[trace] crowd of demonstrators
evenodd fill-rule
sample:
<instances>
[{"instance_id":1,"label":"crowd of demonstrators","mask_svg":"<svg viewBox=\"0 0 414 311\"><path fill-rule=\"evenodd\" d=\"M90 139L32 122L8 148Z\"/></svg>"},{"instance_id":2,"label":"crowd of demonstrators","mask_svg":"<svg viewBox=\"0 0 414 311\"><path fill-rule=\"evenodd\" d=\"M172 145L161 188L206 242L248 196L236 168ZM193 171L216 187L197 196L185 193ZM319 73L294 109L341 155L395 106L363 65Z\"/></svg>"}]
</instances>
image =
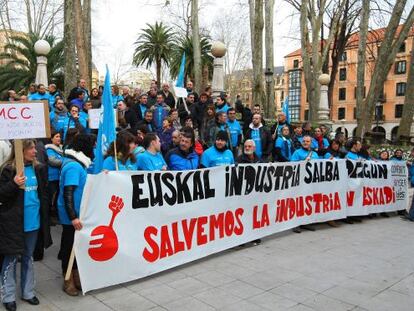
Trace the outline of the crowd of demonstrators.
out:
<instances>
[{"instance_id":1,"label":"crowd of demonstrators","mask_svg":"<svg viewBox=\"0 0 414 311\"><path fill-rule=\"evenodd\" d=\"M251 109L244 106L239 96L233 106L224 92L212 99L211 88L207 88L199 95L195 92L193 82L187 81L187 98L175 98L168 83L164 83L159 91L156 81L152 81L148 93L137 87L131 95L129 87L122 87L122 93L117 85L111 87L111 105L117 110L117 136L108 149L103 162L103 171L126 170L190 170L235 164L345 159L361 161L367 159L379 161L402 161L404 152L398 148L391 157L385 149L376 159L370 155L369 146L364 146L358 138L347 141L343 133L337 133L333 140L329 136L329 128L323 125L313 128L310 123L290 125L283 113L278 113L276 123L269 128L266 124L259 104L255 104ZM74 231L83 228L79 218L80 204L87 174L93 173L96 135L96 129L89 129L89 110L101 108L103 87L87 90L85 80L81 79L66 99L55 85L29 85L27 97L10 90L7 95L9 101L30 100L48 100L50 110L51 138L47 140L24 140L25 175L16 175L12 142L0 140L0 181L0 203L7 207L7 212L0 214L0 254L3 258L1 279L5 280L6 294L2 300L8 310L15 309L15 287L14 272L18 256L22 255L23 278L22 283L23 298L32 304L38 303L34 290L34 280L32 256L41 259L44 248L50 246L49 224L60 223L63 228L59 256L62 263L62 273L66 273L73 243ZM71 279L64 283L63 291L72 296L78 295L81 288L75 263ZM414 220L414 204L406 219ZM414 185L414 166L410 163L411 181ZM314 230L314 226L304 226L293 231L300 232L302 228ZM25 190L19 189L20 185L26 185Z\"/></svg>"}]
</instances>

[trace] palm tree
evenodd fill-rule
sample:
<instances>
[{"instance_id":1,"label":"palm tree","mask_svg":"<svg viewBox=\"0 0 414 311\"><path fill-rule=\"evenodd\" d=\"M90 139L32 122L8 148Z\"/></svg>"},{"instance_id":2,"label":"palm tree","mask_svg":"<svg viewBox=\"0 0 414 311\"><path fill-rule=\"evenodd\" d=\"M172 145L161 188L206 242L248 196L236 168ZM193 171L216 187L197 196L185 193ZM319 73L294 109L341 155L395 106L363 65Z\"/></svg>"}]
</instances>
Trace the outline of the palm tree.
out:
<instances>
[{"instance_id":1,"label":"palm tree","mask_svg":"<svg viewBox=\"0 0 414 311\"><path fill-rule=\"evenodd\" d=\"M29 87L29 84L34 82L36 77L37 63L36 58L37 56L34 49L35 42L39 40L39 36L30 33L26 34L14 35L10 37L10 42L4 46L4 51L0 53L0 59L4 64L0 66L0 92L4 92L10 89L14 89L17 93ZM44 39L51 45L51 50L47 56L48 62L47 67L48 75L50 82L55 83L59 89L63 86L63 41L57 41L53 36L49 36Z\"/></svg>"},{"instance_id":2,"label":"palm tree","mask_svg":"<svg viewBox=\"0 0 414 311\"><path fill-rule=\"evenodd\" d=\"M193 46L191 37L185 36L180 38L178 42L175 44L171 58L170 68L170 72L171 78L175 79L178 75L182 56L184 52L186 54L185 77L194 78ZM208 37L202 36L200 41L201 51L201 65L204 72L204 68L208 68L209 73L209 77L203 77L203 80L211 78L213 70L213 58L210 53L211 49L211 44Z\"/></svg>"},{"instance_id":3,"label":"palm tree","mask_svg":"<svg viewBox=\"0 0 414 311\"><path fill-rule=\"evenodd\" d=\"M148 28L142 30L142 32L135 43L136 46L133 58L133 65L139 66L146 63L146 67L149 68L155 63L156 69L156 74L158 85L160 85L161 69L162 62L168 65L173 46L175 36L172 28L165 26L161 21L160 23L156 22L155 25L147 24Z\"/></svg>"}]
</instances>

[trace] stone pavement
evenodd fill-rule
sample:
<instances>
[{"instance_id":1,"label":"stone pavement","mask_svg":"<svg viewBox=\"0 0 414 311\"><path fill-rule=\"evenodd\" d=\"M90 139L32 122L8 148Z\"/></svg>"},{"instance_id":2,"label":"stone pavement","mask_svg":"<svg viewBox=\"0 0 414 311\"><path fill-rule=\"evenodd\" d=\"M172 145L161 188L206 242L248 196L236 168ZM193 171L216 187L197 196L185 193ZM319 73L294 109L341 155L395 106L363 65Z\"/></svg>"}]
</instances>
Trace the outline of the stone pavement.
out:
<instances>
[{"instance_id":1,"label":"stone pavement","mask_svg":"<svg viewBox=\"0 0 414 311\"><path fill-rule=\"evenodd\" d=\"M231 250L137 281L93 292L81 297L72 298L62 292L61 287L60 263L56 258L59 241L60 227L53 228L55 245L46 252L46 258L41 262L36 264L36 287L41 306L33 307L19 301L17 310L100 310L178 310L182 311L225 310L270 310L274 311L281 310L299 311L324 310L334 311L347 310L398 311L414 309L414 224L395 217L368 219L362 223L350 225L344 224L339 228L331 228L325 225L318 225L316 232L305 231L301 234L295 234L290 231L265 238L262 245Z\"/></svg>"}]
</instances>

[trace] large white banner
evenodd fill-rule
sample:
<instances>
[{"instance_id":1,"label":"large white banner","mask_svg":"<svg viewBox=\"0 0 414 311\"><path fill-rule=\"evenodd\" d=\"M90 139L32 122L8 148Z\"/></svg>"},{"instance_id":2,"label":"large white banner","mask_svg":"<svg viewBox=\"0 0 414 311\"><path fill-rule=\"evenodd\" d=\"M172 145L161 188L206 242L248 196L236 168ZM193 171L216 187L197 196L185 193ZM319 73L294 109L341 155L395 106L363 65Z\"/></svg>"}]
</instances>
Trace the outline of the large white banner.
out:
<instances>
[{"instance_id":1,"label":"large white banner","mask_svg":"<svg viewBox=\"0 0 414 311\"><path fill-rule=\"evenodd\" d=\"M75 252L84 292L141 278L271 234L283 231L300 225L344 218L348 216L405 209L407 202L407 171L405 162L357 162L342 160L335 161L320 160L308 162L256 164L221 167L182 172L110 172L88 177L81 208L82 230L76 233Z\"/></svg>"}]
</instances>

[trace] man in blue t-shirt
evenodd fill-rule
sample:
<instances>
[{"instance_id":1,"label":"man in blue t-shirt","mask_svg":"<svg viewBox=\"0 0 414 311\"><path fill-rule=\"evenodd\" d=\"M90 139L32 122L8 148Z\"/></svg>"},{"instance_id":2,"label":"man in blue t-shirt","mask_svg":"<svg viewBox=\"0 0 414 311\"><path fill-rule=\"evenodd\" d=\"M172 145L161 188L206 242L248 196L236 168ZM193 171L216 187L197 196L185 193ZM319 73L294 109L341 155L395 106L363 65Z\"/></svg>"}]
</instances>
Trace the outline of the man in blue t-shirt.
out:
<instances>
[{"instance_id":1,"label":"man in blue t-shirt","mask_svg":"<svg viewBox=\"0 0 414 311\"><path fill-rule=\"evenodd\" d=\"M234 160L233 153L227 148L228 134L224 131L219 131L216 136L215 143L212 147L208 148L202 155L201 162L201 167L205 168L225 165L229 165L234 164Z\"/></svg>"},{"instance_id":2,"label":"man in blue t-shirt","mask_svg":"<svg viewBox=\"0 0 414 311\"><path fill-rule=\"evenodd\" d=\"M236 112L234 108L231 108L227 111L228 117L227 123L231 138L231 142L232 150L234 157L238 157L238 150L242 140L242 130L240 124L236 119Z\"/></svg>"},{"instance_id":3,"label":"man in blue t-shirt","mask_svg":"<svg viewBox=\"0 0 414 311\"><path fill-rule=\"evenodd\" d=\"M319 157L317 153L316 152L312 150L311 145L312 141L312 137L306 134L303 138L302 143L302 147L296 150L293 154L291 158L291 161L308 161L312 159L319 159Z\"/></svg>"},{"instance_id":4,"label":"man in blue t-shirt","mask_svg":"<svg viewBox=\"0 0 414 311\"><path fill-rule=\"evenodd\" d=\"M46 92L46 88L43 84L39 84L37 87L37 92L28 96L28 99L32 101L43 100L47 100L48 102L49 107L49 111L51 111L53 107L51 107L50 100L50 96L48 92Z\"/></svg>"},{"instance_id":5,"label":"man in blue t-shirt","mask_svg":"<svg viewBox=\"0 0 414 311\"><path fill-rule=\"evenodd\" d=\"M350 149L346 155L345 158L351 160L357 160L361 158L361 157L359 154L360 151L362 146L361 141L354 139L349 144Z\"/></svg>"},{"instance_id":6,"label":"man in blue t-shirt","mask_svg":"<svg viewBox=\"0 0 414 311\"><path fill-rule=\"evenodd\" d=\"M146 149L145 152L139 154L137 158L137 170L155 171L156 170L167 170L167 165L161 153L161 143L159 137L154 133L147 133L144 139L143 143L143 147Z\"/></svg>"}]
</instances>

